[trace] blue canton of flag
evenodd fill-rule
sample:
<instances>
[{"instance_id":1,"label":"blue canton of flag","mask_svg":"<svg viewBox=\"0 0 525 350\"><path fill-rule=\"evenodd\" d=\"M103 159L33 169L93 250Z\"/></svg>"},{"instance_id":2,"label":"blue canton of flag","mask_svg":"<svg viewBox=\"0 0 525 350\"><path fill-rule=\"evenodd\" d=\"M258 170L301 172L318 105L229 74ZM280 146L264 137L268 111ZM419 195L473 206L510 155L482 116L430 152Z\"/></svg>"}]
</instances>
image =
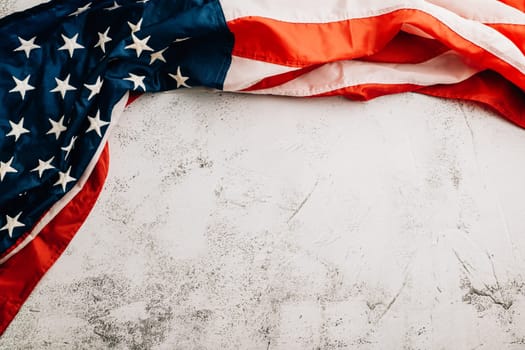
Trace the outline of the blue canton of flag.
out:
<instances>
[{"instance_id":1,"label":"blue canton of flag","mask_svg":"<svg viewBox=\"0 0 525 350\"><path fill-rule=\"evenodd\" d=\"M94 164L104 145L107 132L111 126L113 109L130 91L141 92L158 91L202 85L220 89L230 63L234 36L228 31L219 3L215 1L181 0L140 0L76 1L54 1L0 21L0 94L2 102L0 108L0 257L8 252L27 236L43 216L57 205L77 184L81 184ZM32 17L38 13L38 22Z\"/></svg>"}]
</instances>

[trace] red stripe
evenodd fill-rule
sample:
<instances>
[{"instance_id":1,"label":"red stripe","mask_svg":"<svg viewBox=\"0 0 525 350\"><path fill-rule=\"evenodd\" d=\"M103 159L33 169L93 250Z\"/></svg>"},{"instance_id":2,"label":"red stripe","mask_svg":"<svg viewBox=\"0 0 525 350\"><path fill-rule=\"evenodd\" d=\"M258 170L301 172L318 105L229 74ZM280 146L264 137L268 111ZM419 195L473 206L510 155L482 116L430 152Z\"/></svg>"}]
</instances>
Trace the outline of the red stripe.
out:
<instances>
[{"instance_id":1,"label":"red stripe","mask_svg":"<svg viewBox=\"0 0 525 350\"><path fill-rule=\"evenodd\" d=\"M255 84L241 91L248 91L246 92L253 91L271 88L281 85L311 71L312 71L321 66L320 64L318 65L314 65L297 70L276 75L266 78Z\"/></svg>"},{"instance_id":2,"label":"red stripe","mask_svg":"<svg viewBox=\"0 0 525 350\"><path fill-rule=\"evenodd\" d=\"M126 106L128 106L138 99L144 93L136 92L130 92L130 94L128 100L126 104Z\"/></svg>"},{"instance_id":3,"label":"red stripe","mask_svg":"<svg viewBox=\"0 0 525 350\"><path fill-rule=\"evenodd\" d=\"M371 62L392 63L417 64L431 59L449 50L450 49L438 41L403 32L400 32L383 48L378 52L370 56L359 58L362 60Z\"/></svg>"},{"instance_id":4,"label":"red stripe","mask_svg":"<svg viewBox=\"0 0 525 350\"><path fill-rule=\"evenodd\" d=\"M376 53L392 39L401 28L401 21L389 22L389 18L399 17L400 13L383 16L317 24L303 23L289 23L256 16L239 18L228 22L228 27L235 37L235 42L232 54L238 56L287 66L302 67L334 61L358 58Z\"/></svg>"},{"instance_id":5,"label":"red stripe","mask_svg":"<svg viewBox=\"0 0 525 350\"><path fill-rule=\"evenodd\" d=\"M498 57L490 53L459 35L431 15L414 9L403 9L379 16L326 23L290 23L256 16L240 18L227 23L235 38L233 53L236 56L278 64L296 67L302 67L335 61L352 59L371 56L380 52L399 32L403 24L409 24L420 29L443 44L464 56L468 63L478 68L495 70L525 91L525 76L518 70ZM519 26L501 25L508 31L518 36L523 33Z\"/></svg>"},{"instance_id":6,"label":"red stripe","mask_svg":"<svg viewBox=\"0 0 525 350\"><path fill-rule=\"evenodd\" d=\"M40 233L36 238L19 252L0 266L0 336L18 312L20 308L42 277L60 256L83 223L94 205L102 189L108 171L109 159L109 152L107 144L96 166L82 190L66 206Z\"/></svg>"},{"instance_id":7,"label":"red stripe","mask_svg":"<svg viewBox=\"0 0 525 350\"><path fill-rule=\"evenodd\" d=\"M481 103L491 108L509 120L521 127L525 128L525 93L500 75L491 71L484 71L460 83L451 85L439 85L428 87L424 87L416 92L439 97L467 100Z\"/></svg>"},{"instance_id":8,"label":"red stripe","mask_svg":"<svg viewBox=\"0 0 525 350\"><path fill-rule=\"evenodd\" d=\"M423 87L415 84L381 84L371 83L369 84L363 84L346 87L314 96L314 97L337 96L343 96L352 100L365 101L384 95L416 91Z\"/></svg>"}]
</instances>

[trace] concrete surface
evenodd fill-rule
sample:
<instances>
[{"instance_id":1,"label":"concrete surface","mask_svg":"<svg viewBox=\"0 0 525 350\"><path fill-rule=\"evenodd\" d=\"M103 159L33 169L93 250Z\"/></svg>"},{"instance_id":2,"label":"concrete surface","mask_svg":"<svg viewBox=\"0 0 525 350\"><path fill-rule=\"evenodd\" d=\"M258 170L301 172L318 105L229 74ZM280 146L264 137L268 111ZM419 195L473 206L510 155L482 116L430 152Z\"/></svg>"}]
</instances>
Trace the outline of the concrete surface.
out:
<instances>
[{"instance_id":1,"label":"concrete surface","mask_svg":"<svg viewBox=\"0 0 525 350\"><path fill-rule=\"evenodd\" d=\"M126 110L110 141L112 162L107 185L94 211L63 256L42 281L0 341L0 349L456 349L525 349L525 219L525 163L525 132L477 106L409 94L381 98L368 103L357 103L338 98L306 100L212 93L196 90L145 96ZM6 14L25 3L5 0L0 7Z\"/></svg>"}]
</instances>

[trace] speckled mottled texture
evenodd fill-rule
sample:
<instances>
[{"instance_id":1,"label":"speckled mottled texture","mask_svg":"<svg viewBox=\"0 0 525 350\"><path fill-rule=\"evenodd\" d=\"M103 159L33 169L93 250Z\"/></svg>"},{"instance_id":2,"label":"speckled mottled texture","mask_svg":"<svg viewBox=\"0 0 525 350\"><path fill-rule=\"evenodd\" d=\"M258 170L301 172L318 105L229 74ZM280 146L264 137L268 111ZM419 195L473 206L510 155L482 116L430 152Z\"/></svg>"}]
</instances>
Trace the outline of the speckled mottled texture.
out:
<instances>
[{"instance_id":1,"label":"speckled mottled texture","mask_svg":"<svg viewBox=\"0 0 525 350\"><path fill-rule=\"evenodd\" d=\"M94 211L69 248L36 289L0 342L0 349L456 349L521 349L525 347L525 264L524 177L525 132L476 106L409 94L382 98L368 103L356 103L337 98L305 100L192 91L144 96L126 111L111 138L111 169L106 187ZM1 11L12 11L23 2L8 1L0 4Z\"/></svg>"},{"instance_id":2,"label":"speckled mottled texture","mask_svg":"<svg viewBox=\"0 0 525 350\"><path fill-rule=\"evenodd\" d=\"M170 94L144 96L124 114L111 140L112 166L106 188L93 213L68 250L36 290L0 342L0 348L55 349L83 348L148 349L417 349L440 348L519 349L525 342L525 290L522 278L524 241L523 204L525 167L516 165L525 150L525 133L478 107L413 95L389 97L362 104L339 99L305 100L186 91Z\"/></svg>"}]
</instances>

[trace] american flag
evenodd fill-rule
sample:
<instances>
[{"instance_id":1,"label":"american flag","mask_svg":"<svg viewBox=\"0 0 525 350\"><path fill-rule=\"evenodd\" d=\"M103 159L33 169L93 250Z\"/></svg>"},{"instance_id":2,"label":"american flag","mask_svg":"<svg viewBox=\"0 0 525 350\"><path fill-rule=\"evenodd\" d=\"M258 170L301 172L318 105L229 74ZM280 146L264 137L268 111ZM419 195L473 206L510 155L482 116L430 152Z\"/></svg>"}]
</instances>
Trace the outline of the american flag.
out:
<instances>
[{"instance_id":1,"label":"american flag","mask_svg":"<svg viewBox=\"0 0 525 350\"><path fill-rule=\"evenodd\" d=\"M525 126L525 4L522 0L466 0L462 1L442 0L324 0L223 0L217 1L195 0L56 0L0 20L0 97L0 278L0 334L4 331L33 288L62 252L87 216L103 186L108 166L107 138L121 111L130 100L129 93L153 92L198 86L237 92L305 97L343 95L351 99L364 100L387 94L411 91L440 97L470 100L489 106L505 118L521 127Z\"/></svg>"}]
</instances>

